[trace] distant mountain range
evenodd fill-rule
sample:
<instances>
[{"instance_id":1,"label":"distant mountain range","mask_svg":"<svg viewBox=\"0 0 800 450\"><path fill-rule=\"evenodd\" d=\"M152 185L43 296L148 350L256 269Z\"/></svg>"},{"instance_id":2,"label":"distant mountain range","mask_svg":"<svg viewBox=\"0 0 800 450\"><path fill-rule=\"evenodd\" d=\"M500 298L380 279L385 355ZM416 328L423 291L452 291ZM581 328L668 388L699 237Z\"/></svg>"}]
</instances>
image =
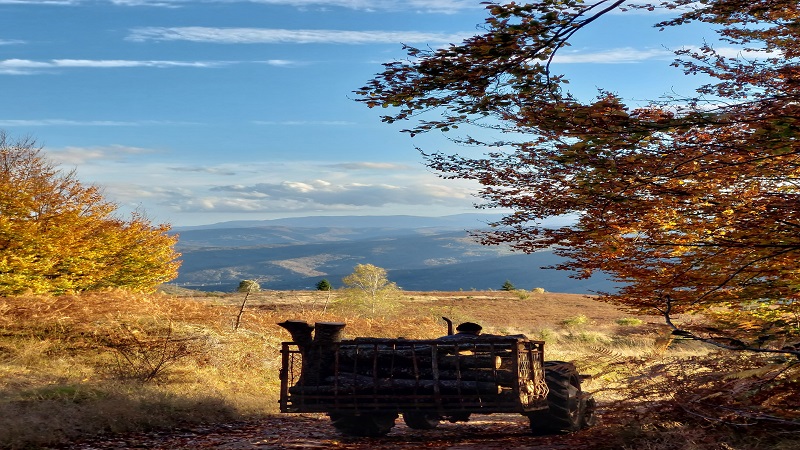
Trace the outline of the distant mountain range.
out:
<instances>
[{"instance_id":1,"label":"distant mountain range","mask_svg":"<svg viewBox=\"0 0 800 450\"><path fill-rule=\"evenodd\" d=\"M502 246L483 246L474 241L466 231L485 228L500 215L462 214L441 217L395 216L325 216L256 221L227 222L204 226L175 228L180 238L176 249L182 253L180 275L173 283L194 289L229 292L235 290L241 280L256 279L264 289L285 290L314 289L317 282L325 278L335 287L340 287L342 278L352 272L355 265L368 263L387 269L389 279L405 290L418 291L498 290L507 279L518 288L529 289L540 287L552 292L579 293L614 290L614 284L600 275L584 281L571 279L568 272L540 269L560 262L560 258L547 251L528 254L515 253Z\"/></svg>"}]
</instances>

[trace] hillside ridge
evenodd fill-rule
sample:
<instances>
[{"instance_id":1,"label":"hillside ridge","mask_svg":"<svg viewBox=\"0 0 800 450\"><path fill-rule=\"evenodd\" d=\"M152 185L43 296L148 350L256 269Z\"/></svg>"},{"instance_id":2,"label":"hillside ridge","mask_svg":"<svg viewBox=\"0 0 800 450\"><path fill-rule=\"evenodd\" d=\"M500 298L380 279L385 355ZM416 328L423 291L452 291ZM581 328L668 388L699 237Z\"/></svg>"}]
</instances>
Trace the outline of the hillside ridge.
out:
<instances>
[{"instance_id":1,"label":"hillside ridge","mask_svg":"<svg viewBox=\"0 0 800 450\"><path fill-rule=\"evenodd\" d=\"M489 221L486 214L465 214L438 218L407 216L350 216L297 218L250 222L252 226L245 226L240 222L230 222L203 227L177 230L179 237L177 247L183 261L179 276L172 284L204 290L231 292L244 279L258 280L265 288L280 290L297 290L312 289L322 279L326 279L335 287L340 287L342 278L352 272L355 265L368 263L387 269L390 280L407 290L483 290L500 289L506 279L520 289L544 288L548 291L581 294L612 290L614 286L605 276L596 276L588 280L571 279L568 272L542 268L557 265L562 259L549 250L528 254L512 252L507 246L483 246L469 233L486 227ZM320 224L321 220L331 221L329 225Z\"/></svg>"}]
</instances>

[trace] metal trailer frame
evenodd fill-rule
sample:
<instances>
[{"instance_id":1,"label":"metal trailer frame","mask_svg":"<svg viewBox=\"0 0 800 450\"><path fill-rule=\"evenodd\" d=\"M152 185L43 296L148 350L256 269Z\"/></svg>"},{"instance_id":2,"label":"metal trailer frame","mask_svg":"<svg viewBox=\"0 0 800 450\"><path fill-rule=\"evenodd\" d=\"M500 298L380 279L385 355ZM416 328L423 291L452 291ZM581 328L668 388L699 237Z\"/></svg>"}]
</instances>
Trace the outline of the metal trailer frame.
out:
<instances>
[{"instance_id":1,"label":"metal trailer frame","mask_svg":"<svg viewBox=\"0 0 800 450\"><path fill-rule=\"evenodd\" d=\"M401 413L416 412L454 418L466 414L517 413L523 414L548 408L547 398L548 390L544 374L544 342L521 337L484 335L467 338L448 337L432 340L361 338L336 342L322 354L304 351L294 342L283 342L281 350L280 391L280 411L295 413L311 412L341 414Z\"/></svg>"}]
</instances>

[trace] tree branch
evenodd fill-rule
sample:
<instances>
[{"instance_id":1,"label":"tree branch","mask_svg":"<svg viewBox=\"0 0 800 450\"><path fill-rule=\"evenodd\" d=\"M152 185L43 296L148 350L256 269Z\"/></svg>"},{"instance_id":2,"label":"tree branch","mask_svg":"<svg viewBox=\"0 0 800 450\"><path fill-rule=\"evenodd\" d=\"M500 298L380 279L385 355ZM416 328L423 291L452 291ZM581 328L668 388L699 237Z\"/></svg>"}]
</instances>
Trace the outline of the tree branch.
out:
<instances>
[{"instance_id":1,"label":"tree branch","mask_svg":"<svg viewBox=\"0 0 800 450\"><path fill-rule=\"evenodd\" d=\"M790 346L786 346L780 349L774 349L754 347L734 338L721 336L707 337L698 336L697 334L679 327L672 322L671 312L673 305L673 300L670 295L665 295L666 308L662 309L657 307L656 308L663 316L667 325L673 330L672 335L705 343L721 348L734 351L748 351L758 353L771 353L793 355L800 359L800 343ZM719 341L728 341L727 344Z\"/></svg>"}]
</instances>

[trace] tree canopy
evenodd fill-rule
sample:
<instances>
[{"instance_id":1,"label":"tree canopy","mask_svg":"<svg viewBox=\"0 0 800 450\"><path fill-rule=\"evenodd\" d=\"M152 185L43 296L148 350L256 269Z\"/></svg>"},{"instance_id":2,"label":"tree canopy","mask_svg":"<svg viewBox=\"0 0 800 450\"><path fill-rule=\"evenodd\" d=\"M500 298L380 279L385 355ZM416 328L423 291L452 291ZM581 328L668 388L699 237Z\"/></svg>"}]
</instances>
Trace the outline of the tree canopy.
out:
<instances>
[{"instance_id":1,"label":"tree canopy","mask_svg":"<svg viewBox=\"0 0 800 450\"><path fill-rule=\"evenodd\" d=\"M395 283L388 280L386 269L370 264L357 264L354 268L353 273L343 278L342 281L345 287L355 290L363 294L366 298L370 311L374 315L382 300L386 300L386 297L396 292L398 289Z\"/></svg>"},{"instance_id":2,"label":"tree canopy","mask_svg":"<svg viewBox=\"0 0 800 450\"><path fill-rule=\"evenodd\" d=\"M153 226L143 214L135 213L127 220L116 217L117 205L105 200L97 187L81 185L74 172L62 172L44 156L40 148L31 139L9 140L4 132L0 132L0 296L28 293L47 293L58 294L106 288L123 288L145 292L176 277L179 264L174 247L178 237L168 235L169 225Z\"/></svg>"},{"instance_id":3,"label":"tree canopy","mask_svg":"<svg viewBox=\"0 0 800 450\"><path fill-rule=\"evenodd\" d=\"M385 70L356 92L361 103L388 108L383 122L408 122L407 134L413 135L439 130L458 144L486 149L480 156L421 150L427 164L445 178L476 180L483 208L507 208L512 211L479 237L487 244L506 243L526 253L548 248L567 258L559 269L575 270L575 277L587 277L597 270L611 275L623 287L602 297L644 312L660 311L677 331L733 349L760 348L799 353L791 344L800 338L800 141L800 7L796 1L692 0L669 1L660 5L674 13L670 19L653 24L657 27L678 27L693 22L707 23L724 43L742 49L736 57L718 52L711 43L677 51L674 66L688 74L704 74L709 81L688 98L664 97L642 104L629 104L609 87L587 102L569 93L567 76L551 71L553 56L576 34L606 13L625 10L623 1L540 0L521 4L487 4L488 15L482 34L438 50L407 47L408 60L384 63ZM679 329L670 315L698 311L717 317L728 328L724 333ZM545 228L543 220L560 216L574 219L566 226Z\"/></svg>"}]
</instances>

